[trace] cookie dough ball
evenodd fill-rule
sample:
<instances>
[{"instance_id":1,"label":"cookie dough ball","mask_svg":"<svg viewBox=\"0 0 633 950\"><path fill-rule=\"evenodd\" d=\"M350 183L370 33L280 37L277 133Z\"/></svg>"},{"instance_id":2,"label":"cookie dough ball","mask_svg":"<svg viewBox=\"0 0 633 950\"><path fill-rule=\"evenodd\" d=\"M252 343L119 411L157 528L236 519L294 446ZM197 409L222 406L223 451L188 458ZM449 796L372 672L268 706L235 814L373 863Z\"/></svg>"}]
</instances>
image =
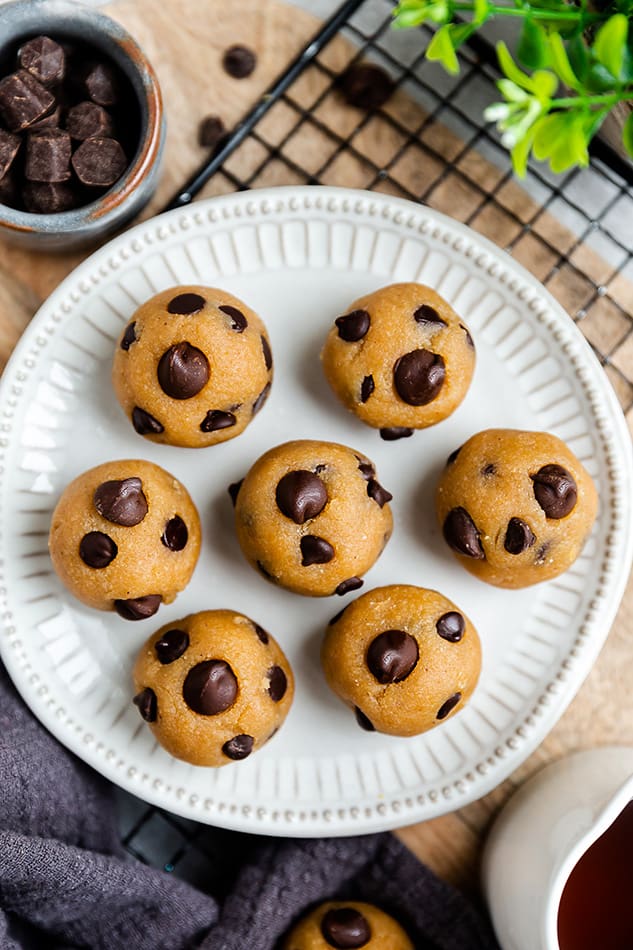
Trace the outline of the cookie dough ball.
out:
<instances>
[{"instance_id":1,"label":"cookie dough ball","mask_svg":"<svg viewBox=\"0 0 633 950\"><path fill-rule=\"evenodd\" d=\"M449 304L431 288L415 283L402 283L385 287L355 301L346 313L337 319L327 338L322 354L324 372L333 390L342 403L368 425L380 429L383 439L392 440L411 435L413 430L434 425L449 416L461 403L470 385L475 365L475 349L470 332Z\"/></svg>"},{"instance_id":2,"label":"cookie dough ball","mask_svg":"<svg viewBox=\"0 0 633 950\"><path fill-rule=\"evenodd\" d=\"M341 595L362 586L361 576L374 564L387 542L392 532L391 495L378 482L374 466L364 455L340 444L306 440L289 442L268 451L254 464L241 484L230 488L236 504L235 516L238 539L247 560L267 579L297 593L314 596Z\"/></svg>"},{"instance_id":3,"label":"cookie dough ball","mask_svg":"<svg viewBox=\"0 0 633 950\"><path fill-rule=\"evenodd\" d=\"M473 692L478 681L481 664L481 650L478 634L466 615L449 600L438 592L408 585L393 585L372 590L358 598L330 621L322 648L322 664L329 686L354 711L360 728L401 736L413 736L429 730L463 708Z\"/></svg>"},{"instance_id":4,"label":"cookie dough ball","mask_svg":"<svg viewBox=\"0 0 633 950\"><path fill-rule=\"evenodd\" d=\"M155 614L161 603L170 603L189 582L199 556L201 531L198 513L186 489L169 473L151 462L138 460L120 460L99 465L76 478L64 491L53 513L49 541L50 555L57 574L72 594L88 606L102 610L114 610L125 620L142 620Z\"/></svg>"},{"instance_id":5,"label":"cookie dough ball","mask_svg":"<svg viewBox=\"0 0 633 950\"><path fill-rule=\"evenodd\" d=\"M139 653L134 669L135 703L143 719L148 722L158 742L175 757L200 766L221 766L247 757L266 743L282 725L291 706L294 689L293 674L286 658L276 641L259 625L242 614L229 610L210 610L197 613L164 626L148 640Z\"/></svg>"},{"instance_id":6,"label":"cookie dough ball","mask_svg":"<svg viewBox=\"0 0 633 950\"><path fill-rule=\"evenodd\" d=\"M399 924L390 916L375 906L367 903L355 901L351 902L328 902L321 904L295 926L283 944L283 950L328 950L344 948L364 948L364 950L414 950L413 944Z\"/></svg>"},{"instance_id":7,"label":"cookie dough ball","mask_svg":"<svg viewBox=\"0 0 633 950\"><path fill-rule=\"evenodd\" d=\"M117 399L137 432L152 441L187 447L203 447L226 441L240 434L262 407L268 396L272 379L272 354L265 327L258 315L237 298L222 290L199 286L180 286L161 292L140 306L123 332L115 351L112 378Z\"/></svg>"},{"instance_id":8,"label":"cookie dough ball","mask_svg":"<svg viewBox=\"0 0 633 950\"><path fill-rule=\"evenodd\" d=\"M482 580L499 587L522 588L557 576L569 568L578 556L589 534L597 512L598 498L592 479L577 458L561 440L548 433L498 429L491 429L476 434L450 456L438 485L436 500L438 518L446 541L462 565Z\"/></svg>"}]
</instances>

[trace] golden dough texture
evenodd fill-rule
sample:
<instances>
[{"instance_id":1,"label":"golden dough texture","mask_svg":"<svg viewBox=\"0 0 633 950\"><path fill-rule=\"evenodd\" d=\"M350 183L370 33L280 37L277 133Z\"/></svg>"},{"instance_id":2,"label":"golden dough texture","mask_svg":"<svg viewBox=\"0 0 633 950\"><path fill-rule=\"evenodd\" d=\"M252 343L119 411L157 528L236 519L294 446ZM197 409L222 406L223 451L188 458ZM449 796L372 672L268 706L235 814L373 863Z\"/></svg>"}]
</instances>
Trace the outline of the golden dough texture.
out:
<instances>
[{"instance_id":1,"label":"golden dough texture","mask_svg":"<svg viewBox=\"0 0 633 950\"><path fill-rule=\"evenodd\" d=\"M362 948L362 950L414 950L414 945L398 922L392 917L374 905L357 901L344 902L338 901L330 901L319 905L298 923L286 938L282 946L284 950L332 950L332 948L349 947Z\"/></svg>"}]
</instances>

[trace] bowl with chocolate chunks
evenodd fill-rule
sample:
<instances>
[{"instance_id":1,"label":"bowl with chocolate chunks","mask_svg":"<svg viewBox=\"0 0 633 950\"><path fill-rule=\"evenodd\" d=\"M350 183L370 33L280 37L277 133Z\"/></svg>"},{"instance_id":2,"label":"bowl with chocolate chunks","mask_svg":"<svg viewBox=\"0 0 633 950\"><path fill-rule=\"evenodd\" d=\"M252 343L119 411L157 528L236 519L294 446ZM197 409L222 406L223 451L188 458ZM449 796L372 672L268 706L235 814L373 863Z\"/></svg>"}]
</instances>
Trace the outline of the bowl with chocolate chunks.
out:
<instances>
[{"instance_id":1,"label":"bowl with chocolate chunks","mask_svg":"<svg viewBox=\"0 0 633 950\"><path fill-rule=\"evenodd\" d=\"M0 237L36 248L62 249L98 241L136 215L151 197L157 185L165 135L165 124L159 85L151 65L135 41L119 24L90 8L62 0L20 0L0 6Z\"/></svg>"}]
</instances>

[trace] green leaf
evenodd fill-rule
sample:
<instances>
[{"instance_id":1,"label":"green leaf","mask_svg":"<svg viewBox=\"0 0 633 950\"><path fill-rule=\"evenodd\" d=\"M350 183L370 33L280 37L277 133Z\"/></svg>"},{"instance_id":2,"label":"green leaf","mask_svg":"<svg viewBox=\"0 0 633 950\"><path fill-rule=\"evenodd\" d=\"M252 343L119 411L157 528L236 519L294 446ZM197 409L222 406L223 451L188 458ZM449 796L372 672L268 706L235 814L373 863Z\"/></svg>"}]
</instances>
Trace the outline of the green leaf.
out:
<instances>
[{"instance_id":1,"label":"green leaf","mask_svg":"<svg viewBox=\"0 0 633 950\"><path fill-rule=\"evenodd\" d=\"M490 14L490 4L489 0L474 0L473 23L478 26L483 24L488 18Z\"/></svg>"},{"instance_id":2,"label":"green leaf","mask_svg":"<svg viewBox=\"0 0 633 950\"><path fill-rule=\"evenodd\" d=\"M476 30L476 26L471 23L464 23L462 24L450 24L448 28L450 35L453 49L457 50L463 43L467 41Z\"/></svg>"},{"instance_id":3,"label":"green leaf","mask_svg":"<svg viewBox=\"0 0 633 950\"><path fill-rule=\"evenodd\" d=\"M529 91L533 91L533 85L531 79L517 67L513 60L508 48L504 42L501 41L496 44L496 49L500 67L504 75L520 87Z\"/></svg>"},{"instance_id":4,"label":"green leaf","mask_svg":"<svg viewBox=\"0 0 633 950\"><path fill-rule=\"evenodd\" d=\"M628 31L627 17L621 12L610 17L600 28L593 44L593 52L599 63L606 68L616 80L621 77Z\"/></svg>"},{"instance_id":5,"label":"green leaf","mask_svg":"<svg viewBox=\"0 0 633 950\"><path fill-rule=\"evenodd\" d=\"M568 87L577 91L581 92L583 88L571 65L565 46L560 35L556 33L551 33L548 40L549 64L561 81Z\"/></svg>"},{"instance_id":6,"label":"green leaf","mask_svg":"<svg viewBox=\"0 0 633 950\"><path fill-rule=\"evenodd\" d=\"M524 178L526 173L528 161L535 133L538 123L536 125L512 148L510 153L513 167L516 175L520 178Z\"/></svg>"},{"instance_id":7,"label":"green leaf","mask_svg":"<svg viewBox=\"0 0 633 950\"><path fill-rule=\"evenodd\" d=\"M617 84L612 74L605 66L598 62L592 62L589 66L584 82L585 87L587 92L594 93L612 92Z\"/></svg>"},{"instance_id":8,"label":"green leaf","mask_svg":"<svg viewBox=\"0 0 633 950\"><path fill-rule=\"evenodd\" d=\"M572 69L574 73L583 84L585 83L589 68L590 62L588 49L583 37L577 36L569 40L566 45L566 51Z\"/></svg>"},{"instance_id":9,"label":"green leaf","mask_svg":"<svg viewBox=\"0 0 633 950\"><path fill-rule=\"evenodd\" d=\"M536 70L532 76L532 80L534 93L541 99L550 99L558 87L558 79L553 72L546 70Z\"/></svg>"},{"instance_id":10,"label":"green leaf","mask_svg":"<svg viewBox=\"0 0 633 950\"><path fill-rule=\"evenodd\" d=\"M460 69L459 65L448 26L442 26L434 35L426 51L426 58L430 61L437 61L441 63L448 72L454 75L458 74Z\"/></svg>"},{"instance_id":11,"label":"green leaf","mask_svg":"<svg viewBox=\"0 0 633 950\"><path fill-rule=\"evenodd\" d=\"M575 165L586 166L589 160L587 148L587 135L584 123L585 117L582 113L570 110L553 112L540 120L536 125L533 147L533 154L539 161L548 160L552 171L556 173L562 172Z\"/></svg>"},{"instance_id":12,"label":"green leaf","mask_svg":"<svg viewBox=\"0 0 633 950\"><path fill-rule=\"evenodd\" d=\"M543 27L528 16L524 21L517 49L517 57L523 64L532 69L548 66L548 49L547 34Z\"/></svg>"},{"instance_id":13,"label":"green leaf","mask_svg":"<svg viewBox=\"0 0 633 950\"><path fill-rule=\"evenodd\" d=\"M630 156L633 157L633 112L631 112L624 125L622 132L622 139L624 147Z\"/></svg>"}]
</instances>

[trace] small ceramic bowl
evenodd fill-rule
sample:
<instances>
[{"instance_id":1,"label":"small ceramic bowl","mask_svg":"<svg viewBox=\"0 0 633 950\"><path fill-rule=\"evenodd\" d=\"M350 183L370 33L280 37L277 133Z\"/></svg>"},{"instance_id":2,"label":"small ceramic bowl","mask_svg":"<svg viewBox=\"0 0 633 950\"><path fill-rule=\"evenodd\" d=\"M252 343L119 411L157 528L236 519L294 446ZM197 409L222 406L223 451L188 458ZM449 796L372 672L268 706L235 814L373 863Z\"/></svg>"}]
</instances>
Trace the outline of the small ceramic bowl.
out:
<instances>
[{"instance_id":1,"label":"small ceramic bowl","mask_svg":"<svg viewBox=\"0 0 633 950\"><path fill-rule=\"evenodd\" d=\"M165 136L165 125L160 88L153 68L136 42L119 24L93 9L68 0L19 0L0 5L0 62L6 58L7 52L22 40L35 35L50 35L54 38L80 41L102 51L125 75L137 100L140 125L137 150L123 176L105 193L91 203L66 212L51 214L29 213L0 204L0 238L35 249L62 250L97 242L132 218L149 201L157 185Z\"/></svg>"}]
</instances>

